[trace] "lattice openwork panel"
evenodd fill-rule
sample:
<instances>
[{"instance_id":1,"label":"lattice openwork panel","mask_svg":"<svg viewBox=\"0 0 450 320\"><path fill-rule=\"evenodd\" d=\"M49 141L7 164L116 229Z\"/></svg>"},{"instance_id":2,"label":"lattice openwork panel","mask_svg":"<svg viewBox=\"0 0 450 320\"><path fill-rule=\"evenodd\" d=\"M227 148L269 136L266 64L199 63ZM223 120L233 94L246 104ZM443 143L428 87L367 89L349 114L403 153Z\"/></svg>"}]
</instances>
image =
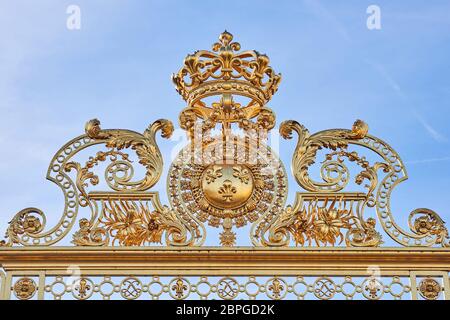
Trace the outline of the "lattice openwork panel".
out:
<instances>
[{"instance_id":1,"label":"lattice openwork panel","mask_svg":"<svg viewBox=\"0 0 450 320\"><path fill-rule=\"evenodd\" d=\"M284 299L297 300L408 300L414 299L439 300L448 299L448 273L434 273L434 275L418 274L413 272L409 274L382 276L374 274L370 275L347 274L337 275L311 275L307 273L301 275L251 276L189 276L147 275L92 275L86 274L75 276L44 275L40 276L32 275L25 276L15 275L11 277L12 285L7 292L11 299L82 300L92 299L115 300L167 300L171 299L182 300L241 300L280 300Z\"/></svg>"}]
</instances>

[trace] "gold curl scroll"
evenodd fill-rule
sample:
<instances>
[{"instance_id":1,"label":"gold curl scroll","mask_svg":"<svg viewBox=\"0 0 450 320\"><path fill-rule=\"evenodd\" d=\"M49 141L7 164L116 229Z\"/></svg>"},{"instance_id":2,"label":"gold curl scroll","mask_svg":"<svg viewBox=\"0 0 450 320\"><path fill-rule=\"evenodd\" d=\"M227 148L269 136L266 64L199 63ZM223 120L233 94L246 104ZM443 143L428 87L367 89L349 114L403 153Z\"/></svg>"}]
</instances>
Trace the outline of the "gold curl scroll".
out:
<instances>
[{"instance_id":1,"label":"gold curl scroll","mask_svg":"<svg viewBox=\"0 0 450 320\"><path fill-rule=\"evenodd\" d=\"M27 246L49 246L63 239L72 228L76 220L80 206L89 206L94 211L85 192L86 180L95 185L98 181L98 177L89 171L89 167L84 168L72 160L74 156L83 150L95 145L104 144L108 147L118 150L129 148L135 150L140 162L147 170L145 177L138 181L129 181L129 179L116 179L116 184L109 184L114 190L133 190L137 191L150 189L158 180L162 171L163 159L155 140L155 135L160 129L163 137L169 138L173 131L173 124L167 120L157 120L142 134L128 130L101 130L99 121L95 119L88 122L86 126L86 133L66 143L54 156L48 168L47 179L58 185L64 193L64 208L63 213L58 222L50 229L45 232L46 216L40 209L34 208L23 209L13 217L6 232L6 241L1 241L0 246L11 246L15 244ZM77 178L74 183L69 174L72 169L77 169ZM86 230L88 225L92 225L96 217L94 213L88 224L84 222L83 226ZM98 240L100 233L96 231L91 235ZM121 153L115 151L116 155Z\"/></svg>"},{"instance_id":2,"label":"gold curl scroll","mask_svg":"<svg viewBox=\"0 0 450 320\"><path fill-rule=\"evenodd\" d=\"M86 135L95 140L100 140L104 141L107 147L119 149L130 148L134 150L139 158L139 163L146 167L147 171L144 178L138 181L131 181L132 175L128 175L123 178L119 178L115 173L114 168L109 167L112 179L115 183L109 183L109 186L116 191L129 190L142 191L147 190L155 185L159 180L162 173L163 165L163 159L160 151L156 143L155 136L157 131L161 130L163 138L168 138L172 135L174 128L172 122L162 119L156 121L142 134L129 130L116 129L102 130L100 127L100 123L97 119L93 119L86 124Z\"/></svg>"},{"instance_id":3,"label":"gold curl scroll","mask_svg":"<svg viewBox=\"0 0 450 320\"><path fill-rule=\"evenodd\" d=\"M431 246L437 244L444 246L449 246L449 238L447 229L439 215L428 209L417 209L410 214L409 220L410 232L403 229L395 222L390 207L391 194L396 185L408 178L404 165L398 154L384 141L368 134L368 126L360 120L356 120L351 130L339 129L325 130L312 135L304 126L295 121L284 121L280 127L280 134L287 139L291 139L293 131L297 132L299 137L292 161L293 174L298 184L309 192L321 194L332 193L338 194L347 184L349 176L344 179L329 179L322 174L323 182L313 181L310 177L308 171L311 165L315 163L318 150L323 149L332 149L335 154L346 155L351 161L355 161L365 169L356 176L356 183L361 184L366 178L369 182L366 199L359 212L357 219L359 226L350 228L346 238L348 245L357 246L371 246L380 241L379 235L375 231L373 219L364 220L362 213L365 206L374 207L383 229L393 240L404 246ZM265 245L289 245L289 229L292 225L294 217L300 209L294 210L290 206L280 213L279 217L270 230L269 240ZM345 152L349 144L363 147L379 155L384 160L371 167L365 159L360 157L355 153ZM382 169L385 174L383 180L379 179L377 171ZM346 167L339 175L340 178L349 171ZM413 216L420 216L413 221L412 221ZM332 163L328 161L324 163Z\"/></svg>"},{"instance_id":4,"label":"gold curl scroll","mask_svg":"<svg viewBox=\"0 0 450 320\"><path fill-rule=\"evenodd\" d=\"M94 145L102 143L99 141L95 141L84 134L68 142L55 154L50 163L47 173L47 179L59 186L63 193L64 197L64 206L63 213L59 220L53 227L44 232L45 222L45 215L40 209L34 208L30 208L22 210L13 217L6 232L7 241L2 243L5 247L15 244L26 246L49 246L61 240L72 228L78 214L79 206L79 193L76 185L65 169L66 164L79 152ZM41 224L41 228L30 228L18 229L16 227L27 223L26 219L31 216L37 218L34 222L35 225Z\"/></svg>"},{"instance_id":5,"label":"gold curl scroll","mask_svg":"<svg viewBox=\"0 0 450 320\"><path fill-rule=\"evenodd\" d=\"M313 192L328 192L332 191L336 192L342 190L346 185L347 181L340 183L342 179L333 179L322 174L324 182L313 181L309 175L309 167L315 163L317 154L320 149L326 148L334 150L346 148L351 141L357 140L362 138L368 133L368 126L362 120L357 120L354 124L352 130L340 129L327 130L311 135L307 129L296 121L290 120L283 122L280 126L280 133L283 138L288 139L292 139L292 132L295 131L298 135L298 140L292 161L292 172L298 184L306 190ZM343 167L340 175L348 174L347 168Z\"/></svg>"}]
</instances>

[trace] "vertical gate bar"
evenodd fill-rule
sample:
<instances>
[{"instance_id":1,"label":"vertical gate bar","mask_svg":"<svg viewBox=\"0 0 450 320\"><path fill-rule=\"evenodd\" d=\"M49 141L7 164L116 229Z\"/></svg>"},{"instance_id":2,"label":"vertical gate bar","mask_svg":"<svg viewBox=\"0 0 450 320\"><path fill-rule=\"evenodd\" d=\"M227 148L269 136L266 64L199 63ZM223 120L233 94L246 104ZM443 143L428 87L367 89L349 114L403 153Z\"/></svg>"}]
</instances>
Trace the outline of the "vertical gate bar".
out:
<instances>
[{"instance_id":1,"label":"vertical gate bar","mask_svg":"<svg viewBox=\"0 0 450 320\"><path fill-rule=\"evenodd\" d=\"M443 276L444 294L444 299L446 300L450 300L450 285L449 274L447 271L443 273L442 278Z\"/></svg>"},{"instance_id":2,"label":"vertical gate bar","mask_svg":"<svg viewBox=\"0 0 450 320\"><path fill-rule=\"evenodd\" d=\"M45 271L40 271L39 274L38 294L38 300L44 300L45 290L45 280L46 276Z\"/></svg>"},{"instance_id":3,"label":"vertical gate bar","mask_svg":"<svg viewBox=\"0 0 450 320\"><path fill-rule=\"evenodd\" d=\"M4 289L3 296L5 300L10 300L11 296L12 278L12 273L7 271L6 274Z\"/></svg>"},{"instance_id":4,"label":"vertical gate bar","mask_svg":"<svg viewBox=\"0 0 450 320\"><path fill-rule=\"evenodd\" d=\"M0 300L5 300L5 294L6 280L5 273L0 268Z\"/></svg>"},{"instance_id":5,"label":"vertical gate bar","mask_svg":"<svg viewBox=\"0 0 450 320\"><path fill-rule=\"evenodd\" d=\"M410 276L411 294L411 299L414 300L418 300L417 286L416 279L416 273L414 272L410 272Z\"/></svg>"}]
</instances>

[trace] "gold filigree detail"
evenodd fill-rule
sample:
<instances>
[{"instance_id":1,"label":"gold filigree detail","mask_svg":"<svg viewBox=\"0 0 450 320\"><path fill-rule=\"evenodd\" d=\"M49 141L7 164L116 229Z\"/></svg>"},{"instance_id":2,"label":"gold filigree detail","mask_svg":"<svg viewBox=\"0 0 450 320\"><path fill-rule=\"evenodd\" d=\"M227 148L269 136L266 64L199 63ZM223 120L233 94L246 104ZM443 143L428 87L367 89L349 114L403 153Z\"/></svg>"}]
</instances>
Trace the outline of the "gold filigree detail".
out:
<instances>
[{"instance_id":1,"label":"gold filigree detail","mask_svg":"<svg viewBox=\"0 0 450 320\"><path fill-rule=\"evenodd\" d=\"M344 209L338 209L334 208L332 209L330 204L330 208L314 208L311 214L316 216L313 223L314 227L314 237L317 243L329 244L334 245L339 238L341 243L343 239L343 235L341 231L342 228L348 228L349 224L349 211Z\"/></svg>"},{"instance_id":2,"label":"gold filigree detail","mask_svg":"<svg viewBox=\"0 0 450 320\"><path fill-rule=\"evenodd\" d=\"M383 286L381 282L376 278L372 276L371 277L364 281L363 286L364 291L363 292L364 296L368 298L368 299L375 300L380 298L383 293Z\"/></svg>"},{"instance_id":3,"label":"gold filigree detail","mask_svg":"<svg viewBox=\"0 0 450 320\"><path fill-rule=\"evenodd\" d=\"M107 230L99 227L95 228L92 227L88 219L82 218L79 222L79 230L74 233L72 243L78 246L106 246L109 242L109 236Z\"/></svg>"},{"instance_id":4,"label":"gold filigree detail","mask_svg":"<svg viewBox=\"0 0 450 320\"><path fill-rule=\"evenodd\" d=\"M281 216L273 226L269 237L272 244L281 243L283 238L282 235L287 236L287 232L292 233L295 243L302 246L308 243L310 246L313 241L318 245L333 245L342 243L344 237L341 229L349 229L352 225L351 220L353 216L351 209L345 208L345 202L336 199L330 200L326 199L320 206L319 201L311 201L300 210L296 211L290 206L286 208ZM344 202L344 207L341 206Z\"/></svg>"},{"instance_id":5,"label":"gold filigree detail","mask_svg":"<svg viewBox=\"0 0 450 320\"><path fill-rule=\"evenodd\" d=\"M220 233L219 240L220 238L220 244L225 247L231 247L235 245L236 241L236 233L232 231L230 230L232 229L226 229Z\"/></svg>"},{"instance_id":6,"label":"gold filigree detail","mask_svg":"<svg viewBox=\"0 0 450 320\"><path fill-rule=\"evenodd\" d=\"M231 202L233 199L233 195L237 193L237 189L235 188L230 180L225 180L222 186L219 188L218 193L222 195L223 200L226 202Z\"/></svg>"},{"instance_id":7,"label":"gold filigree detail","mask_svg":"<svg viewBox=\"0 0 450 320\"><path fill-rule=\"evenodd\" d=\"M85 278L80 278L74 288L76 297L82 300L88 298L93 290L93 285L91 281L89 279Z\"/></svg>"},{"instance_id":8,"label":"gold filigree detail","mask_svg":"<svg viewBox=\"0 0 450 320\"><path fill-rule=\"evenodd\" d=\"M419 291L422 297L423 297L428 300L435 300L439 297L441 290L442 292L442 288L441 285L434 279L429 277L422 280L419 285Z\"/></svg>"},{"instance_id":9,"label":"gold filigree detail","mask_svg":"<svg viewBox=\"0 0 450 320\"><path fill-rule=\"evenodd\" d=\"M220 298L226 300L232 300L236 298L238 296L239 292L239 283L236 279L227 277L219 280L217 284L217 293Z\"/></svg>"},{"instance_id":10,"label":"gold filigree detail","mask_svg":"<svg viewBox=\"0 0 450 320\"><path fill-rule=\"evenodd\" d=\"M168 187L171 204L181 217L190 223L194 221L200 225L205 222L214 227L222 226L225 230L220 235L220 243L224 246L234 245L236 238L236 234L230 230L234 227L241 228L249 222L257 224L270 221L275 215L278 207L284 205L286 194L286 177L283 166L270 155L270 150L266 146L257 152L258 161L250 164L247 157L249 153L248 144L240 145L238 140L231 140L234 147L229 150L238 150L242 147L242 152L226 154L216 153L204 158L205 162L196 162L192 156L190 146L181 151L169 171ZM210 146L214 150L223 150L222 140ZM229 227L224 227L229 218L231 222ZM271 215L267 220L262 218L266 215Z\"/></svg>"},{"instance_id":11,"label":"gold filigree detail","mask_svg":"<svg viewBox=\"0 0 450 320\"><path fill-rule=\"evenodd\" d=\"M282 136L288 139L292 137L292 132L297 131L299 138L292 162L292 169L295 177L300 186L312 193L337 193L346 187L350 178L350 171L344 163L344 158L358 165L364 169L355 176L356 184L362 185L364 181L369 181L364 186L367 190L365 198L356 215L352 220L352 226L349 230L346 237L346 244L353 246L377 246L382 243L381 236L374 228L375 220L371 219L365 220L363 214L365 207L375 207L378 216L382 227L391 238L404 245L430 246L434 244L449 245L448 232L443 222L436 213L429 214L413 223L411 216L419 214L416 209L410 216L410 227L413 234L401 229L395 222L390 211L390 194L396 185L407 178L402 162L396 153L383 141L368 135L368 126L362 120L357 120L351 130L337 129L322 131L311 135L307 129L296 121L286 121L280 125L280 132ZM282 227L292 223L292 214L285 211L279 217L275 225L271 228L272 232L270 237L278 244L287 245L286 239L288 235L286 231L281 231ZM327 154L320 171L323 182L313 180L309 175L309 169L316 162L317 152L322 149L329 149L334 152ZM349 145L362 146L378 154L384 160L371 166L367 160L356 152L347 150ZM381 179L380 171L385 175ZM422 224L422 228L416 227ZM273 242L269 241L269 245Z\"/></svg>"},{"instance_id":12,"label":"gold filigree detail","mask_svg":"<svg viewBox=\"0 0 450 320\"><path fill-rule=\"evenodd\" d=\"M212 167L207 169L205 175L205 179L209 185L210 184L213 183L218 178L222 177L222 167L220 166L212 166Z\"/></svg>"},{"instance_id":13,"label":"gold filigree detail","mask_svg":"<svg viewBox=\"0 0 450 320\"><path fill-rule=\"evenodd\" d=\"M183 278L177 278L172 282L173 284L170 288L174 293L175 298L178 299L183 299L188 294L185 292L189 290L189 286L188 285Z\"/></svg>"},{"instance_id":14,"label":"gold filigree detail","mask_svg":"<svg viewBox=\"0 0 450 320\"><path fill-rule=\"evenodd\" d=\"M280 133L283 138L288 139L292 139L292 131L296 131L299 137L292 161L292 169L296 180L299 185L305 189L312 192L319 192L340 191L345 187L346 182L342 183L341 179L330 179L330 181L320 182L313 181L309 175L309 167L315 163L315 159L318 151L323 148L327 148L332 150L345 149L351 140L356 140L364 138L368 131L368 126L363 121L359 120L355 121L352 130L337 129L324 131L311 135L307 129L302 125L295 121L284 121L280 126Z\"/></svg>"},{"instance_id":15,"label":"gold filigree detail","mask_svg":"<svg viewBox=\"0 0 450 320\"><path fill-rule=\"evenodd\" d=\"M372 217L365 221L361 220L358 213L365 204L364 195L358 194L328 194L330 195L321 194L313 195L303 194L308 197L304 200L298 200L295 207L287 206L268 230L268 239L262 238L262 244L270 246L285 246L289 245L291 234L296 245L304 246L310 245L314 242L317 246L325 245L329 245L333 246L341 244L345 238L345 245L363 247L377 246L382 243L381 236L375 229L376 222ZM343 233L346 229L345 237Z\"/></svg>"},{"instance_id":16,"label":"gold filigree detail","mask_svg":"<svg viewBox=\"0 0 450 320\"><path fill-rule=\"evenodd\" d=\"M321 277L316 280L313 285L313 292L315 296L319 299L324 300L328 300L332 298L333 298L337 291L336 285L332 279L325 277Z\"/></svg>"},{"instance_id":17,"label":"gold filigree detail","mask_svg":"<svg viewBox=\"0 0 450 320\"><path fill-rule=\"evenodd\" d=\"M450 246L448 239L449 239L449 234L444 222L437 213L429 209L423 208L419 208L410 213L409 218L409 222L411 230L415 233L422 236L425 235L431 235L436 236L436 243L445 246ZM417 218L412 222L412 221L415 216Z\"/></svg>"},{"instance_id":18,"label":"gold filigree detail","mask_svg":"<svg viewBox=\"0 0 450 320\"><path fill-rule=\"evenodd\" d=\"M238 178L242 183L247 184L249 183L251 176L251 174L249 170L241 166L234 166L233 169L233 177Z\"/></svg>"},{"instance_id":19,"label":"gold filigree detail","mask_svg":"<svg viewBox=\"0 0 450 320\"><path fill-rule=\"evenodd\" d=\"M23 300L27 300L31 299L34 295L37 289L37 286L34 280L30 278L26 277L18 279L12 288L14 292L14 293L18 299Z\"/></svg>"},{"instance_id":20,"label":"gold filigree detail","mask_svg":"<svg viewBox=\"0 0 450 320\"><path fill-rule=\"evenodd\" d=\"M269 64L269 59L266 55L253 51L236 52L240 49L240 43L232 42L233 36L225 31L219 36L219 42L213 45L213 52L201 50L187 56L184 61L184 65L177 74L173 74L173 81L179 94L188 102L189 106L199 106L197 113L208 112L208 110L201 109L202 105L201 100L205 97L215 94L231 94L247 96L252 99L246 111L250 114L258 113L254 109L259 109L267 103L276 91L281 80L281 74L276 74Z\"/></svg>"},{"instance_id":21,"label":"gold filigree detail","mask_svg":"<svg viewBox=\"0 0 450 320\"><path fill-rule=\"evenodd\" d=\"M171 234L181 235L185 229L177 220L177 218L169 208L164 207L162 211L151 211L148 205L142 203L137 203L133 201L120 200L118 201L108 201L103 203L103 219L100 223L104 224L104 228L113 239L113 244L117 241L120 245L127 246L140 246L146 243L162 243L162 236L164 232Z\"/></svg>"},{"instance_id":22,"label":"gold filigree detail","mask_svg":"<svg viewBox=\"0 0 450 320\"><path fill-rule=\"evenodd\" d=\"M25 208L15 215L13 219L9 222L9 226L6 232L5 237L9 240L4 242L3 242L2 246L10 246L16 243L20 243L20 236L31 236L39 234L44 228L46 223L46 218L44 214L40 209L36 208Z\"/></svg>"},{"instance_id":23,"label":"gold filigree detail","mask_svg":"<svg viewBox=\"0 0 450 320\"><path fill-rule=\"evenodd\" d=\"M268 287L268 290L272 292L271 296L272 296L273 299L280 299L282 296L283 291L286 290L284 281L280 279L276 278L274 278L271 283Z\"/></svg>"},{"instance_id":24,"label":"gold filigree detail","mask_svg":"<svg viewBox=\"0 0 450 320\"><path fill-rule=\"evenodd\" d=\"M92 206L89 201L89 197L86 189L90 183L92 186L96 186L100 181L99 176L90 171L92 169L100 163L105 161L109 159L113 163L117 163L119 156L124 161L130 162L128 154L115 150L110 150L105 152L101 151L97 152L96 156L89 159L83 168L80 163L73 161L66 163L64 169L66 172L70 172L74 169L77 173L75 182L78 190L81 194L79 201L80 206L85 207L89 205L92 210ZM110 181L109 179L105 180L109 183Z\"/></svg>"},{"instance_id":25,"label":"gold filigree detail","mask_svg":"<svg viewBox=\"0 0 450 320\"><path fill-rule=\"evenodd\" d=\"M368 218L366 222L362 224L363 227L358 226L349 229L346 235L346 243L348 246L359 247L378 247L383 243L381 234L375 230L376 220L372 218Z\"/></svg>"},{"instance_id":26,"label":"gold filigree detail","mask_svg":"<svg viewBox=\"0 0 450 320\"><path fill-rule=\"evenodd\" d=\"M265 105L277 90L281 78L281 74L276 74L269 65L269 58L255 51L236 52L241 46L237 43L230 40L234 37L226 31L219 36L220 42L213 45L213 52L202 50L187 56L184 61L184 65L177 74L173 74L173 81L176 87L177 91L188 104L187 108L182 111L179 117L180 127L187 131L191 141L209 139L209 132L218 124L222 124L223 135L225 136L235 122L247 135L258 133L263 136L275 126L275 113ZM216 97L215 101L210 103L205 100L209 97ZM235 101L235 97L239 97L239 101ZM252 121L255 117L257 121Z\"/></svg>"},{"instance_id":27,"label":"gold filigree detail","mask_svg":"<svg viewBox=\"0 0 450 320\"><path fill-rule=\"evenodd\" d=\"M96 118L85 125L85 134L73 139L60 148L51 161L46 177L62 189L64 197L64 210L62 216L49 230L45 230L46 216L38 208L27 208L17 213L10 222L6 232L6 240L0 240L0 246L49 246L63 239L78 221L79 229L73 233L72 243L79 246L106 246L110 245L137 246L162 243L179 246L202 246L206 237L206 225L224 228L219 238L221 246L234 246L237 234L232 229L251 224L250 237L253 245L278 246L297 245L337 246L342 245L357 247L374 247L383 244L381 233L376 230L377 224L395 241L404 246L450 246L450 238L445 223L437 213L429 209L419 208L410 213L408 220L409 230L405 230L397 224L391 211L391 195L395 187L407 178L406 169L398 154L384 141L368 134L368 125L360 120L355 121L351 129L331 129L312 134L302 125L292 120L282 122L280 132L285 139L291 139L293 130L298 133L298 140L292 159L292 170L297 183L307 192L298 192L294 204L286 207L287 179L283 165L267 145L269 131L275 127L276 114L266 106L277 89L281 78L269 65L268 57L255 51L242 51L229 32L223 32L211 51L199 51L187 56L181 69L173 78L177 90L188 104L179 117L180 127L187 131L191 140L171 165L168 177L168 194L171 208L160 205L158 193L148 192L159 180L163 171L163 157L155 140L158 130L164 138L170 137L174 129L169 120L157 120L142 133L119 129L103 130ZM86 160L78 159L82 151L98 145L106 145L107 151L98 151ZM140 169L130 158L124 149L131 150L133 161L136 157L145 170L143 179L134 179L134 172ZM97 169L104 169L104 183L112 190L95 190L102 185ZM90 216L79 218L79 208L90 209ZM376 215L366 218L365 211L373 209ZM221 125L221 133L216 135L214 129ZM310 171L317 167L319 171L314 174ZM351 167L358 167L352 176ZM365 155L362 151L370 151L372 155ZM372 156L380 156L371 163ZM324 162L317 158L324 155Z\"/></svg>"},{"instance_id":28,"label":"gold filigree detail","mask_svg":"<svg viewBox=\"0 0 450 320\"><path fill-rule=\"evenodd\" d=\"M159 149L156 143L155 136L157 131L161 130L162 137L169 138L174 130L173 125L170 121L162 119L156 121L142 134L133 131L116 129L104 130L100 129L100 122L96 119L89 121L86 125L86 133L91 139L104 140L107 147L119 150L129 148L135 150L139 159L139 163L146 167L147 171L145 177L139 181L131 181L132 175L120 178L115 175L113 177L115 184L109 184L111 188L118 191L126 189L130 189L138 191L143 191L152 187L159 179L162 173L163 159Z\"/></svg>"}]
</instances>

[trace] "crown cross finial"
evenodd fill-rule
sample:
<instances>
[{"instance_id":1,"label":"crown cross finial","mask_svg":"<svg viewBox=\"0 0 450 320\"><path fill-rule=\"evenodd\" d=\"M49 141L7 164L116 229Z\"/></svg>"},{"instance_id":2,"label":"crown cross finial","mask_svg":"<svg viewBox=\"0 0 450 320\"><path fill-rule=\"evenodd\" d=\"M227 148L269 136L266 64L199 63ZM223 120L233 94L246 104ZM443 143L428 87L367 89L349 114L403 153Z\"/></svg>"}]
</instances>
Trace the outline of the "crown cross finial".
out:
<instances>
[{"instance_id":1,"label":"crown cross finial","mask_svg":"<svg viewBox=\"0 0 450 320\"><path fill-rule=\"evenodd\" d=\"M233 35L225 30L219 37L219 42L214 43L213 47L212 48L214 52L223 51L239 51L240 49L240 44L237 42L232 42L233 38Z\"/></svg>"}]
</instances>

